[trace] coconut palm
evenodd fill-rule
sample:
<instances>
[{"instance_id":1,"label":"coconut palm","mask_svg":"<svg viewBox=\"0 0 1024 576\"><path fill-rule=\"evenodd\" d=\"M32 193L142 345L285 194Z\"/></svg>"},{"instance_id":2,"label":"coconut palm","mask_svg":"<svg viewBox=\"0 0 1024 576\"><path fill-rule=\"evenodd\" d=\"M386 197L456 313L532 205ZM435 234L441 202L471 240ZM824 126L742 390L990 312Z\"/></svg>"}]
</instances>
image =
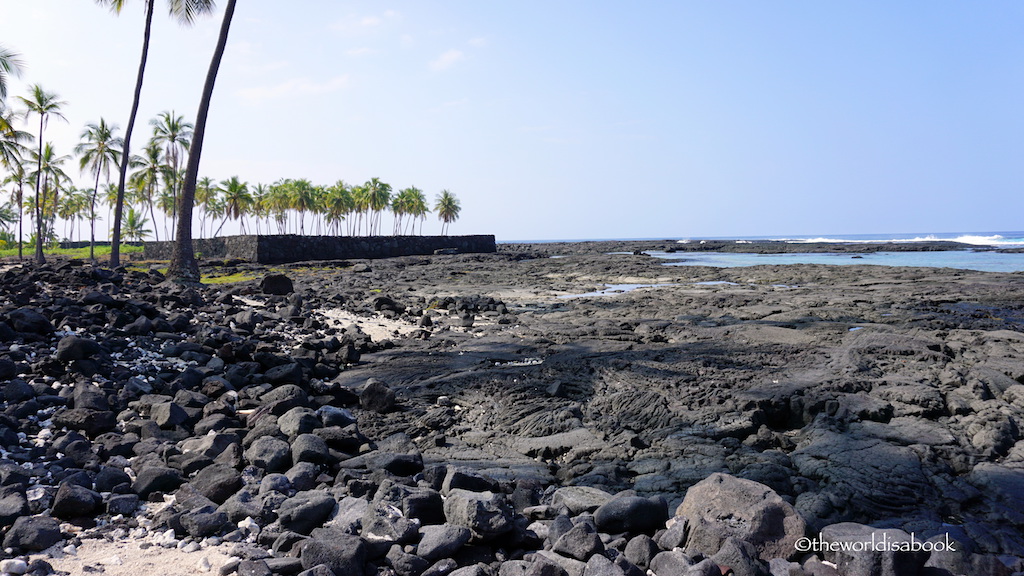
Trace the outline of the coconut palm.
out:
<instances>
[{"instance_id":1,"label":"coconut palm","mask_svg":"<svg viewBox=\"0 0 1024 576\"><path fill-rule=\"evenodd\" d=\"M426 215L430 213L430 209L427 202L424 192L414 187L409 189L408 209L409 213L412 217L410 221L410 232L414 232L416 219L420 219L420 234L422 234L422 225L426 218Z\"/></svg>"},{"instance_id":2,"label":"coconut palm","mask_svg":"<svg viewBox=\"0 0 1024 576\"><path fill-rule=\"evenodd\" d=\"M198 265L195 260L191 232L192 214L203 142L209 110L216 78L225 49L235 8L236 0L228 0L217 41L200 100L192 143L182 192L180 216L177 239L168 273L171 279L180 282L194 283L199 281Z\"/></svg>"},{"instance_id":3,"label":"coconut palm","mask_svg":"<svg viewBox=\"0 0 1024 576\"><path fill-rule=\"evenodd\" d=\"M368 220L369 206L369 194L368 189L364 186L356 186L351 189L353 201L353 211L356 215L355 230L355 234L360 234L364 220Z\"/></svg>"},{"instance_id":4,"label":"coconut palm","mask_svg":"<svg viewBox=\"0 0 1024 576\"><path fill-rule=\"evenodd\" d=\"M180 188L180 160L182 155L188 151L194 126L190 123L185 121L183 116L176 114L172 111L166 111L159 114L157 118L151 120L150 123L154 129L152 141L164 146L164 157L169 169L166 173L169 177L168 185L175 204L171 211L172 225L178 215L176 206Z\"/></svg>"},{"instance_id":5,"label":"coconut palm","mask_svg":"<svg viewBox=\"0 0 1024 576\"><path fill-rule=\"evenodd\" d=\"M32 181L30 176L30 172L26 169L26 163L20 159L16 162L8 165L9 175L3 180L4 184L11 184L14 188L11 194L12 198L12 203L16 205L17 214L18 232L17 238L18 244L18 256L19 260L23 259L23 246L22 246L23 234L24 186L31 186Z\"/></svg>"},{"instance_id":6,"label":"coconut palm","mask_svg":"<svg viewBox=\"0 0 1024 576\"><path fill-rule=\"evenodd\" d=\"M363 184L367 191L368 208L374 213L370 223L370 235L375 235L379 234L380 220L381 212L390 207L392 187L388 184L381 181L375 177Z\"/></svg>"},{"instance_id":7,"label":"coconut palm","mask_svg":"<svg viewBox=\"0 0 1024 576\"><path fill-rule=\"evenodd\" d=\"M35 258L38 264L46 263L42 250L43 242L42 225L43 225L41 198L45 201L45 196L41 196L42 163L44 158L43 141L44 131L50 117L66 120L60 110L66 103L55 94L46 92L40 85L36 84L30 89L30 97L19 97L29 113L38 115L40 120L38 140L39 148L36 155L37 161L35 201L36 233L36 251Z\"/></svg>"},{"instance_id":8,"label":"coconut palm","mask_svg":"<svg viewBox=\"0 0 1024 576\"><path fill-rule=\"evenodd\" d=\"M48 143L44 146L41 154L32 153L37 165L37 170L30 175L37 183L41 183L41 192L35 196L36 252L37 263L42 255L42 242L53 235L53 223L57 215L57 210L60 200L60 190L66 185L70 188L70 179L63 170L63 165L70 159L70 155L58 156L53 147L52 143ZM52 189L53 195L49 195Z\"/></svg>"},{"instance_id":9,"label":"coconut palm","mask_svg":"<svg viewBox=\"0 0 1024 576\"><path fill-rule=\"evenodd\" d=\"M458 219L461 208L459 202L455 196L447 190L443 190L436 198L435 209L437 211L438 217L442 222L442 235L447 235L447 231L450 224Z\"/></svg>"},{"instance_id":10,"label":"coconut palm","mask_svg":"<svg viewBox=\"0 0 1024 576\"><path fill-rule=\"evenodd\" d=\"M218 191L212 179L208 177L203 177L197 182L196 197L196 204L201 208L200 217L200 228L199 226L200 235L204 234L206 217L209 215L209 207L213 201L215 203Z\"/></svg>"},{"instance_id":11,"label":"coconut palm","mask_svg":"<svg viewBox=\"0 0 1024 576\"><path fill-rule=\"evenodd\" d=\"M158 143L152 140L144 147L142 155L133 155L130 161L131 167L136 169L131 175L130 183L132 188L139 192L144 205L148 205L151 219L155 223L155 212L154 207L157 202L160 179L165 167L162 149ZM155 239L159 242L159 236L154 226ZM124 202L124 194L120 193L121 202Z\"/></svg>"},{"instance_id":12,"label":"coconut palm","mask_svg":"<svg viewBox=\"0 0 1024 576\"><path fill-rule=\"evenodd\" d=\"M124 139L124 155L129 158L130 150L130 142L138 110L150 42L152 20L156 0L145 0L145 20L142 51L134 93L133 101ZM214 4L213 0L168 0L169 13L183 25L190 25L197 16L212 11ZM118 185L118 194L115 210L110 262L113 267L120 266L119 251L121 234L120 227L122 216L128 164L122 162ZM95 0L98 4L109 7L114 14L120 14L127 0Z\"/></svg>"},{"instance_id":13,"label":"coconut palm","mask_svg":"<svg viewBox=\"0 0 1024 576\"><path fill-rule=\"evenodd\" d=\"M330 228L333 228L333 233L337 235L341 235L341 221L347 219L354 209L354 201L351 193L351 189L343 180L338 180L334 185L326 189L324 204L325 214L328 219Z\"/></svg>"},{"instance_id":14,"label":"coconut palm","mask_svg":"<svg viewBox=\"0 0 1024 576\"><path fill-rule=\"evenodd\" d=\"M9 108L0 99L0 166L8 167L15 163L20 161L28 150L25 144L31 141L34 137L29 133L15 128L16 124L23 119L24 114Z\"/></svg>"},{"instance_id":15,"label":"coconut palm","mask_svg":"<svg viewBox=\"0 0 1024 576\"><path fill-rule=\"evenodd\" d=\"M298 180L286 180L286 184L288 189L289 203L289 207L297 211L299 215L299 235L305 234L304 227L305 216L307 212L313 211L316 206L316 192L315 188L309 180L303 179Z\"/></svg>"},{"instance_id":16,"label":"coconut palm","mask_svg":"<svg viewBox=\"0 0 1024 576\"><path fill-rule=\"evenodd\" d=\"M88 203L90 224L90 259L95 260L95 225L96 215L95 208L96 200L99 190L101 175L109 185L110 175L110 167L118 165L120 158L120 148L123 144L123 139L114 135L118 129L116 124L110 125L101 117L99 123L91 123L87 125L81 136L82 142L75 148L75 152L80 155L80 168L83 172L89 169L95 174L95 184Z\"/></svg>"},{"instance_id":17,"label":"coconut palm","mask_svg":"<svg viewBox=\"0 0 1024 576\"><path fill-rule=\"evenodd\" d=\"M150 235L151 231L145 228L149 221L141 213L136 211L134 207L130 207L128 211L124 224L123 234L126 240L140 242Z\"/></svg>"},{"instance_id":18,"label":"coconut palm","mask_svg":"<svg viewBox=\"0 0 1024 576\"><path fill-rule=\"evenodd\" d=\"M4 100L7 95L8 76L20 77L23 64L19 57L20 55L0 45L0 101Z\"/></svg>"},{"instance_id":19,"label":"coconut palm","mask_svg":"<svg viewBox=\"0 0 1024 576\"><path fill-rule=\"evenodd\" d=\"M257 236L260 234L260 221L269 215L269 208L268 204L269 192L269 186L259 183L252 187L251 193L252 195L252 202L250 208L255 219L256 223L256 228L255 232ZM198 188L197 190L197 202L198 200Z\"/></svg>"},{"instance_id":20,"label":"coconut palm","mask_svg":"<svg viewBox=\"0 0 1024 576\"><path fill-rule=\"evenodd\" d=\"M224 219L217 231L218 234L229 218L236 220L240 219L248 210L253 201L252 197L248 189L247 183L240 181L237 176L234 176L221 182L220 187L225 206ZM243 219L242 224L242 231L245 232L245 224Z\"/></svg>"}]
</instances>

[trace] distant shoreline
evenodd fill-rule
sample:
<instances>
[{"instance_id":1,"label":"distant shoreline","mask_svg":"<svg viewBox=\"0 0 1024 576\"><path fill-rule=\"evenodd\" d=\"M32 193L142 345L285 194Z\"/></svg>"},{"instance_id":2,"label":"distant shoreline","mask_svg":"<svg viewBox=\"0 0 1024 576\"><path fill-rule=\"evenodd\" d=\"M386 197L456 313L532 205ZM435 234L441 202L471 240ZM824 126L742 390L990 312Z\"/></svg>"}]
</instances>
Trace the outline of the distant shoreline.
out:
<instances>
[{"instance_id":1,"label":"distant shoreline","mask_svg":"<svg viewBox=\"0 0 1024 576\"><path fill-rule=\"evenodd\" d=\"M498 252L528 252L563 255L620 252L715 252L769 254L800 253L864 253L889 252L970 251L1023 252L1022 248L1008 248L991 245L987 246L950 241L887 242L870 243L866 242L812 242L808 243L779 240L698 240L684 243L674 240L599 240L593 241L535 242L498 242Z\"/></svg>"}]
</instances>

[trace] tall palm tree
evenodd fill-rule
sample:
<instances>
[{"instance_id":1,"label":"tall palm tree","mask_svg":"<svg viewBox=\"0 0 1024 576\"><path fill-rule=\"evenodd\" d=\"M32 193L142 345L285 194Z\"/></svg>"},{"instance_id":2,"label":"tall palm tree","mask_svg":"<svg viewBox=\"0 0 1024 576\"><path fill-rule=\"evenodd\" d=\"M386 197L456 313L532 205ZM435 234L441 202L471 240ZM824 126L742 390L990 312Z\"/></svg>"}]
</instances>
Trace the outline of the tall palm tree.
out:
<instances>
[{"instance_id":1,"label":"tall palm tree","mask_svg":"<svg viewBox=\"0 0 1024 576\"><path fill-rule=\"evenodd\" d=\"M257 236L260 234L260 221L269 215L269 209L268 202L270 188L262 183L258 183L251 188L252 200L251 209L256 222L256 228L255 232ZM198 200L198 189L197 191L197 202Z\"/></svg>"},{"instance_id":2,"label":"tall palm tree","mask_svg":"<svg viewBox=\"0 0 1024 576\"><path fill-rule=\"evenodd\" d=\"M369 192L366 186L356 186L351 189L353 200L353 210L356 214L356 219L354 233L359 235L364 221L364 216L367 221L370 206L369 197Z\"/></svg>"},{"instance_id":3,"label":"tall palm tree","mask_svg":"<svg viewBox=\"0 0 1024 576\"><path fill-rule=\"evenodd\" d=\"M180 160L182 155L188 151L194 127L191 123L185 121L183 116L176 114L172 111L166 111L159 114L157 118L150 120L154 130L152 140L164 146L164 157L168 164L169 186L170 193L174 200L174 208L172 208L172 224L176 220L177 212L176 206L180 188Z\"/></svg>"},{"instance_id":4,"label":"tall palm tree","mask_svg":"<svg viewBox=\"0 0 1024 576\"><path fill-rule=\"evenodd\" d=\"M133 155L130 162L131 166L137 169L131 174L130 184L139 191L144 200L144 204L148 205L151 219L155 224L155 213L154 208L157 198L157 189L159 185L161 175L165 167L161 149L158 143L151 140L143 150L142 155ZM124 201L124 195L119 193L120 202ZM157 231L154 238L159 242L159 236Z\"/></svg>"},{"instance_id":5,"label":"tall palm tree","mask_svg":"<svg viewBox=\"0 0 1024 576\"><path fill-rule=\"evenodd\" d=\"M67 121L60 110L66 103L55 94L46 92L40 85L36 84L31 89L30 98L18 97L26 107L29 114L38 114L40 122L39 126L36 181L35 205L36 225L36 246L35 259L38 264L46 263L43 252L42 207L40 203L41 194L40 189L43 174L42 167L44 156L43 145L44 141L43 137L45 128L51 116Z\"/></svg>"},{"instance_id":6,"label":"tall palm tree","mask_svg":"<svg viewBox=\"0 0 1024 576\"><path fill-rule=\"evenodd\" d=\"M7 90L8 76L20 77L23 64L19 57L20 55L0 45L0 101L4 100L7 95Z\"/></svg>"},{"instance_id":7,"label":"tall palm tree","mask_svg":"<svg viewBox=\"0 0 1024 576\"><path fill-rule=\"evenodd\" d=\"M354 200L351 193L351 188L342 180L338 180L335 184L326 190L325 205L325 211L335 235L341 235L341 221L347 219L354 209Z\"/></svg>"},{"instance_id":8,"label":"tall palm tree","mask_svg":"<svg viewBox=\"0 0 1024 576\"><path fill-rule=\"evenodd\" d=\"M0 166L8 167L21 159L27 150L25 143L30 142L33 138L32 134L15 128L16 123L24 119L24 113L8 108L0 98Z\"/></svg>"},{"instance_id":9,"label":"tall palm tree","mask_svg":"<svg viewBox=\"0 0 1024 576\"><path fill-rule=\"evenodd\" d=\"M124 139L124 157L130 157L130 142L138 110L150 42L152 19L156 0L145 0L145 21L142 52L134 92L133 102ZM213 0L168 0L169 13L183 25L190 25L197 16L212 11L214 4ZM118 194L115 210L110 261L112 268L120 265L119 249L121 234L120 229L127 176L127 162L121 164L118 186ZM114 14L120 14L127 0L95 0L98 4L109 7Z\"/></svg>"},{"instance_id":10,"label":"tall palm tree","mask_svg":"<svg viewBox=\"0 0 1024 576\"><path fill-rule=\"evenodd\" d=\"M9 173L3 182L6 184L11 184L16 187L12 194L12 200L16 205L17 211L18 233L18 256L19 260L23 259L23 220L24 198L24 186L31 186L32 180L29 172L26 168L26 162L20 159L14 163L8 165Z\"/></svg>"},{"instance_id":11,"label":"tall palm tree","mask_svg":"<svg viewBox=\"0 0 1024 576\"><path fill-rule=\"evenodd\" d=\"M41 183L41 190L35 197L36 249L36 258L39 263L46 262L42 257L42 245L45 239L53 235L53 223L57 215L57 209L60 199L60 190L66 182L70 188L70 179L63 170L64 163L70 160L70 156L58 156L53 147L52 143L47 143L40 154L33 152L38 168L31 176L37 183ZM53 193L50 197L51 185Z\"/></svg>"},{"instance_id":12,"label":"tall palm tree","mask_svg":"<svg viewBox=\"0 0 1024 576\"><path fill-rule=\"evenodd\" d=\"M410 232L415 233L415 220L420 219L420 232L422 235L422 225L430 211L425 195L422 190L412 187L409 191L408 207L409 213L412 217L410 221Z\"/></svg>"},{"instance_id":13,"label":"tall palm tree","mask_svg":"<svg viewBox=\"0 0 1024 576\"><path fill-rule=\"evenodd\" d=\"M225 209L224 219L217 231L219 233L224 224L229 219L239 220L247 211L253 200L248 188L248 184L239 180L237 176L234 176L221 182L220 189L223 194ZM245 232L245 224L243 219L242 224L242 231Z\"/></svg>"},{"instance_id":14,"label":"tall palm tree","mask_svg":"<svg viewBox=\"0 0 1024 576\"><path fill-rule=\"evenodd\" d=\"M316 206L316 199L315 188L309 180L303 179L290 181L290 188L291 208L295 209L299 214L299 234L304 235L304 224L306 212L314 210Z\"/></svg>"},{"instance_id":15,"label":"tall palm tree","mask_svg":"<svg viewBox=\"0 0 1024 576\"><path fill-rule=\"evenodd\" d=\"M95 175L95 184L89 200L90 238L90 259L95 260L95 223L96 217L95 206L99 188L101 175L109 183L111 166L117 166L120 159L120 148L123 144L123 139L115 135L118 128L116 124L110 125L101 117L99 123L91 123L87 125L81 136L82 142L75 148L75 152L80 155L80 170L84 172L89 168Z\"/></svg>"},{"instance_id":16,"label":"tall palm tree","mask_svg":"<svg viewBox=\"0 0 1024 576\"><path fill-rule=\"evenodd\" d=\"M180 282L193 283L200 281L198 265L195 260L191 232L193 207L203 142L209 110L216 78L225 49L235 8L236 0L228 0L218 38L206 79L198 109L197 117L180 204L180 218L177 224L177 239L168 272L170 279Z\"/></svg>"},{"instance_id":17,"label":"tall palm tree","mask_svg":"<svg viewBox=\"0 0 1024 576\"><path fill-rule=\"evenodd\" d=\"M435 210L437 211L438 217L442 222L442 235L447 235L447 231L450 224L458 219L461 208L459 202L455 196L447 190L443 190L436 198Z\"/></svg>"},{"instance_id":18,"label":"tall palm tree","mask_svg":"<svg viewBox=\"0 0 1024 576\"><path fill-rule=\"evenodd\" d=\"M195 201L201 210L200 217L200 236L203 235L205 228L205 221L207 217L211 212L210 208L217 200L218 191L212 179L208 177L202 177L197 183Z\"/></svg>"},{"instance_id":19,"label":"tall palm tree","mask_svg":"<svg viewBox=\"0 0 1024 576\"><path fill-rule=\"evenodd\" d=\"M379 178L374 177L363 185L367 191L368 209L374 212L374 216L370 223L370 235L379 234L380 216L382 211L386 209L390 206L392 187L388 184L380 181Z\"/></svg>"}]
</instances>

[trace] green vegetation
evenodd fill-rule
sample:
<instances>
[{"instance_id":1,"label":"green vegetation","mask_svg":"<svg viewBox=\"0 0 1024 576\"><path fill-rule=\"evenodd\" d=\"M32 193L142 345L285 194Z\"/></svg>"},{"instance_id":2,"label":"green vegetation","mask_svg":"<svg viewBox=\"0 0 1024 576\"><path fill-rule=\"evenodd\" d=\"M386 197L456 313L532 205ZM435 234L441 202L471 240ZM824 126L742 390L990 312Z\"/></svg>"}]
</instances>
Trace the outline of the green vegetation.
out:
<instances>
[{"instance_id":1,"label":"green vegetation","mask_svg":"<svg viewBox=\"0 0 1024 576\"><path fill-rule=\"evenodd\" d=\"M44 255L60 256L70 258L84 259L91 258L90 251L92 250L97 258L101 258L109 256L111 248L109 245L100 245L93 247L72 248L48 247L44 247ZM18 257L19 253L18 247L0 241L0 258ZM142 253L144 249L142 246L124 245L120 248L122 253Z\"/></svg>"},{"instance_id":2,"label":"green vegetation","mask_svg":"<svg viewBox=\"0 0 1024 576\"><path fill-rule=\"evenodd\" d=\"M216 48L203 89L195 125L173 111L163 111L150 121L152 136L137 154L132 154L131 139L138 111L156 0L144 0L145 18L142 51L129 120L123 137L118 134L118 126L103 119L87 124L74 151L79 170L88 180L88 186L77 188L66 170L72 156L60 154L46 138L46 127L51 119L66 120L62 112L68 103L36 84L27 95L14 98L20 108L8 106L8 78L22 75L21 57L0 44L0 246L14 246L21 259L27 234L33 241L36 261L45 262L46 246L60 239L81 239L88 223L89 258L108 256L111 266L120 265L121 238L138 241L151 238L177 241L170 275L183 278L198 270L192 257L193 210L197 211L199 236L216 237L231 220L245 233L341 235L383 235L382 213L389 211L394 215L393 235L421 233L431 210L424 192L413 185L397 191L377 176L358 186L339 180L328 186L301 179L283 178L271 184L250 184L236 175L220 181L198 177L202 141L212 93L234 11L235 0L228 0ZM213 0L167 0L171 17L186 25L215 8ZM442 224L443 235L458 218L461 208L455 196L445 189L437 197L433 208ZM96 221L112 219L110 230L111 247L96 249ZM95 0L119 15L127 0ZM96 201L107 204L106 217L100 216ZM110 181L113 168L119 173L116 185Z\"/></svg>"},{"instance_id":3,"label":"green vegetation","mask_svg":"<svg viewBox=\"0 0 1024 576\"><path fill-rule=\"evenodd\" d=\"M204 284L213 285L228 284L249 281L257 279L259 277L254 274L243 272L233 273L233 274L218 276L215 275L203 277L200 281Z\"/></svg>"}]
</instances>

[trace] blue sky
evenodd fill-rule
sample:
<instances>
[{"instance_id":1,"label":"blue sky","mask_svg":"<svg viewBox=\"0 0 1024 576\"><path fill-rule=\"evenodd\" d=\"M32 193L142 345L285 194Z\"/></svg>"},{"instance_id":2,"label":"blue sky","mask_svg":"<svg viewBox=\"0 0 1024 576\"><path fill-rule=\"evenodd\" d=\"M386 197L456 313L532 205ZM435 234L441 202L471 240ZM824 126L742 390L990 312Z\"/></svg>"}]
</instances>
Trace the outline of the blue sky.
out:
<instances>
[{"instance_id":1,"label":"blue sky","mask_svg":"<svg viewBox=\"0 0 1024 576\"><path fill-rule=\"evenodd\" d=\"M1018 230L1024 205L1024 35L1020 34L1024 5L1018 2L883 1L581 1L537 2L304 0L299 3L244 0L237 9L211 112L200 175L268 183L283 177L360 183L377 176L399 189L415 184L431 197L446 187L460 198L464 212L451 233L494 233L500 240L635 237L691 237ZM34 82L66 99L68 124L52 123L47 138L68 154L85 124L102 116L125 127L141 43L142 11L138 0L118 18L88 0L5 0L0 43L22 54L28 68L10 92L17 95ZM220 13L183 30L164 16L165 1L157 0L159 10L135 143L149 137L148 119L170 108L192 119L219 24ZM439 232L435 219L423 231Z\"/></svg>"}]
</instances>

